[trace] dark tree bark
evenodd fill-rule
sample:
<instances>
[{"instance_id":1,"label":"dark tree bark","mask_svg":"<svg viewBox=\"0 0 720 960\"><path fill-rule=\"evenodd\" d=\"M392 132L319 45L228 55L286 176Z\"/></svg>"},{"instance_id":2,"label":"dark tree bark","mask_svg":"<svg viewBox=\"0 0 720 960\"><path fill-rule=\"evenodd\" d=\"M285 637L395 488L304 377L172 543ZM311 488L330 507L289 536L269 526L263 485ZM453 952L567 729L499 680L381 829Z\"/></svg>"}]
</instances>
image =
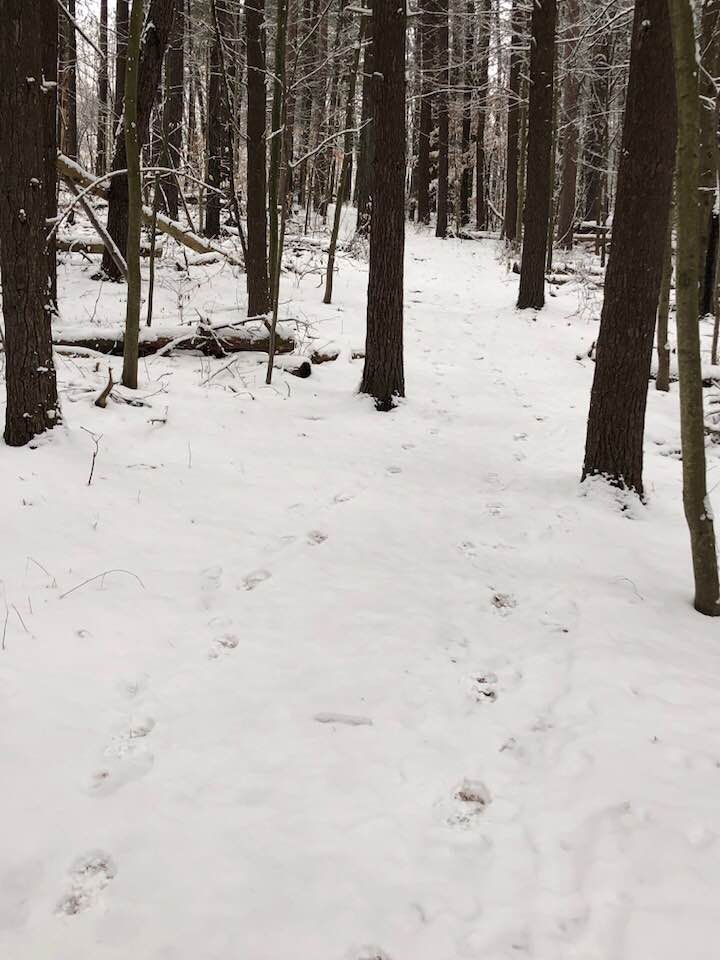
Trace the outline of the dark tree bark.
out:
<instances>
[{"instance_id":1,"label":"dark tree bark","mask_svg":"<svg viewBox=\"0 0 720 960\"><path fill-rule=\"evenodd\" d=\"M545 268L547 253L548 226L551 198L550 165L553 143L553 80L555 53L556 0L537 0L533 7L532 20L532 41L530 63L530 83L528 117L528 143L526 193L523 222L524 233L518 303L519 308L543 308L545 300Z\"/></svg>"},{"instance_id":2,"label":"dark tree bark","mask_svg":"<svg viewBox=\"0 0 720 960\"><path fill-rule=\"evenodd\" d=\"M406 137L405 94L405 52L406 6L387 0L376 0L373 10L374 63L373 86L373 114L376 142L374 166L374 212L371 232L367 311L366 355L360 391L373 397L378 410L387 411L393 407L397 398L405 395L403 360L404 188Z\"/></svg>"},{"instance_id":3,"label":"dark tree bark","mask_svg":"<svg viewBox=\"0 0 720 960\"><path fill-rule=\"evenodd\" d=\"M266 124L265 41L264 25L265 11L265 0L245 0L245 18L247 69L247 255L248 316L266 315L270 308L267 250L267 217L266 143L265 138Z\"/></svg>"},{"instance_id":4,"label":"dark tree bark","mask_svg":"<svg viewBox=\"0 0 720 960\"><path fill-rule=\"evenodd\" d=\"M138 94L137 113L138 139L141 147L148 141L150 118L160 81L164 55L169 41L175 14L176 0L151 0L147 16L148 28L144 30L138 78ZM110 180L107 227L110 235L124 257L126 252L127 232L128 189L126 175L117 175ZM124 132L120 128L115 142L112 170L127 169ZM121 280L121 274L107 250L102 259L102 272L108 279Z\"/></svg>"},{"instance_id":5,"label":"dark tree bark","mask_svg":"<svg viewBox=\"0 0 720 960\"><path fill-rule=\"evenodd\" d=\"M606 177L608 142L608 106L610 65L609 61L610 45L610 32L609 29L605 41L597 43L592 62L592 75L588 105L589 114L584 149L584 165L586 186L584 219L602 223L605 219L603 199Z\"/></svg>"},{"instance_id":6,"label":"dark tree bark","mask_svg":"<svg viewBox=\"0 0 720 960\"><path fill-rule=\"evenodd\" d=\"M96 144L96 160L95 171L97 176L103 176L107 168L107 136L108 114L108 66L107 62L108 50L108 0L100 0L99 48L105 59L101 58L98 67L98 110Z\"/></svg>"},{"instance_id":7,"label":"dark tree bark","mask_svg":"<svg viewBox=\"0 0 720 960\"><path fill-rule=\"evenodd\" d=\"M128 0L116 0L115 29L116 39L114 117L116 127L121 119L124 101L124 95L126 64L129 17L129 9Z\"/></svg>"},{"instance_id":8,"label":"dark tree bark","mask_svg":"<svg viewBox=\"0 0 720 960\"><path fill-rule=\"evenodd\" d=\"M720 0L704 0L702 6L700 48L700 69L698 79L700 97L699 140L700 231L699 242L699 279L701 291L700 316L714 313L715 266L718 229L718 220L715 212L718 166L718 128L716 79L720 71Z\"/></svg>"},{"instance_id":9,"label":"dark tree bark","mask_svg":"<svg viewBox=\"0 0 720 960\"><path fill-rule=\"evenodd\" d=\"M612 244L608 264L587 430L583 477L601 475L642 495L643 433L656 313L658 304L672 186L676 130L675 91L672 42L667 0L636 0L629 75L618 176Z\"/></svg>"},{"instance_id":10,"label":"dark tree bark","mask_svg":"<svg viewBox=\"0 0 720 960\"><path fill-rule=\"evenodd\" d=\"M176 0L176 9L171 38L166 57L165 74L165 99L163 113L163 147L160 165L176 169L182 166L182 141L184 86L184 14L185 0ZM171 218L177 221L179 212L179 193L177 179L172 176L165 176L161 182L162 206Z\"/></svg>"},{"instance_id":11,"label":"dark tree bark","mask_svg":"<svg viewBox=\"0 0 720 960\"><path fill-rule=\"evenodd\" d=\"M57 58L57 7L52 0L30 5L23 0L3 0L0 36L0 269L2 281L6 365L5 374L7 396L5 442L12 446L23 446L34 436L54 426L60 418L52 351L51 318L55 308L51 295L51 281L46 240L47 194L55 191L55 112L48 109L48 100L55 102L54 87L48 88L45 81L54 81L55 72L48 76L44 68L46 61Z\"/></svg>"},{"instance_id":12,"label":"dark tree bark","mask_svg":"<svg viewBox=\"0 0 720 960\"><path fill-rule=\"evenodd\" d=\"M516 240L518 212L518 172L519 150L521 67L523 57L520 48L523 39L522 28L524 21L523 14L518 0L513 0L512 24L507 119L506 199L505 204L503 234L508 241Z\"/></svg>"},{"instance_id":13,"label":"dark tree bark","mask_svg":"<svg viewBox=\"0 0 720 960\"><path fill-rule=\"evenodd\" d=\"M373 189L375 150L375 133L372 103L372 89L374 69L374 44L373 39L374 21L371 16L366 29L366 40L363 59L363 84L361 114L362 127L359 139L357 174L357 231L361 236L369 233L370 229L373 198ZM373 0L366 5L373 9Z\"/></svg>"},{"instance_id":14,"label":"dark tree bark","mask_svg":"<svg viewBox=\"0 0 720 960\"><path fill-rule=\"evenodd\" d=\"M577 43L577 27L579 11L578 0L569 0L567 8L567 28L571 33L565 45L566 55L565 76L563 85L562 106L562 117L563 123L561 183L558 213L557 234L558 244L565 249L572 249L576 210L578 135L577 115L579 86L579 77L577 65L573 58Z\"/></svg>"},{"instance_id":15,"label":"dark tree bark","mask_svg":"<svg viewBox=\"0 0 720 960\"><path fill-rule=\"evenodd\" d=\"M436 18L436 54L438 67L437 78L439 87L437 95L438 115L438 161L436 237L446 238L448 225L449 153L449 39L448 16L448 0L432 0Z\"/></svg>"},{"instance_id":16,"label":"dark tree bark","mask_svg":"<svg viewBox=\"0 0 720 960\"><path fill-rule=\"evenodd\" d=\"M430 224L430 146L432 131L432 89L431 73L434 61L434 37L433 22L426 6L420 14L419 29L419 39L421 70L418 146L417 183L417 217L419 223Z\"/></svg>"},{"instance_id":17,"label":"dark tree bark","mask_svg":"<svg viewBox=\"0 0 720 960\"><path fill-rule=\"evenodd\" d=\"M224 156L226 145L226 128L227 124L222 93L222 81L220 71L219 41L216 36L211 47L208 88L207 111L207 183L220 191L223 181ZM218 237L220 233L221 198L219 193L208 191L204 232L207 237Z\"/></svg>"},{"instance_id":18,"label":"dark tree bark","mask_svg":"<svg viewBox=\"0 0 720 960\"><path fill-rule=\"evenodd\" d=\"M472 110L472 100L473 72L472 67L474 42L475 0L467 0L464 21L464 48L462 52L463 67L462 74L462 108L461 143L462 165L459 196L459 224L465 226L470 222L469 203L472 190L473 166L470 153ZM483 181L481 176L478 182Z\"/></svg>"},{"instance_id":19,"label":"dark tree bark","mask_svg":"<svg viewBox=\"0 0 720 960\"><path fill-rule=\"evenodd\" d=\"M488 219L487 210L485 135L487 113L489 70L490 24L491 12L491 0L483 0L482 8L484 15L480 22L479 61L478 83L479 91L479 99L476 138L476 208L475 212L477 229L481 230L486 228Z\"/></svg>"},{"instance_id":20,"label":"dark tree bark","mask_svg":"<svg viewBox=\"0 0 720 960\"><path fill-rule=\"evenodd\" d=\"M74 26L62 12L58 11L59 16L61 45L60 58L61 68L60 73L61 151L75 161L77 158L78 145L77 132L77 46ZM76 13L76 0L67 0L66 7L74 20Z\"/></svg>"}]
</instances>

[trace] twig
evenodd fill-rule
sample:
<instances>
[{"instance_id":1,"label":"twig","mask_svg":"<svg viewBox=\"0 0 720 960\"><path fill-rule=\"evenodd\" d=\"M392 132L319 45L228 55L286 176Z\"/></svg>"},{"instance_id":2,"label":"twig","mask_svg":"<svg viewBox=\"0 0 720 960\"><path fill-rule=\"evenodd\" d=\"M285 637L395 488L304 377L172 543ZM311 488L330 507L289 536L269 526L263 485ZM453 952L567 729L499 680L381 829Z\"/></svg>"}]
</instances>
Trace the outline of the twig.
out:
<instances>
[{"instance_id":1,"label":"twig","mask_svg":"<svg viewBox=\"0 0 720 960\"><path fill-rule=\"evenodd\" d=\"M71 589L60 595L58 599L63 599L72 593L97 580L102 578L104 586L104 578L113 573L122 573L132 577L138 582L144 590L145 586L139 576L132 572L121 568L112 568L83 581Z\"/></svg>"},{"instance_id":2,"label":"twig","mask_svg":"<svg viewBox=\"0 0 720 960\"><path fill-rule=\"evenodd\" d=\"M100 57L104 61L108 60L106 57L94 42L90 39L70 13L61 0L56 0L57 5L64 15L69 21L80 35L92 48Z\"/></svg>"},{"instance_id":3,"label":"twig","mask_svg":"<svg viewBox=\"0 0 720 960\"><path fill-rule=\"evenodd\" d=\"M92 455L91 466L87 485L90 486L92 482L95 463L99 450L99 443L102 438L102 435L98 435L84 427L80 428L89 435L90 435L93 440L95 447Z\"/></svg>"}]
</instances>

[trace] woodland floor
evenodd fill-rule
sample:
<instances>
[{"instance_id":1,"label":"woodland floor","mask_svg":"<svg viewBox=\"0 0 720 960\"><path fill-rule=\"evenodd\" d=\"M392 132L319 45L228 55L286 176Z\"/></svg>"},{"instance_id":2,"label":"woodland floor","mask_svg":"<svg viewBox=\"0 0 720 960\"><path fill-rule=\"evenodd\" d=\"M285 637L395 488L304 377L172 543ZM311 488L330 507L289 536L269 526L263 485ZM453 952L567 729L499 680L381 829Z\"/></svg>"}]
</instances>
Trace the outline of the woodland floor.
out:
<instances>
[{"instance_id":1,"label":"woodland floor","mask_svg":"<svg viewBox=\"0 0 720 960\"><path fill-rule=\"evenodd\" d=\"M541 315L514 310L518 277L506 272L495 242L442 241L409 227L406 265L406 402L387 416L355 393L363 364L349 355L363 344L367 264L343 256L332 308L321 305L320 251L288 254L283 314L303 321L304 343L338 342L345 352L303 381L277 371L270 389L255 355L216 360L185 353L142 362L144 406L92 406L108 376L106 360L58 358L65 424L31 449L0 448L4 648L0 653L0 956L9 960L357 960L380 957L390 960L708 960L720 935L720 644L717 625L692 611L690 558L681 502L677 392L649 395L645 507L594 483L578 485L593 361L583 356L597 334L598 296L573 283L560 287ZM220 262L177 273L169 256L159 264L158 323L244 306L244 281ZM97 330L123 317L124 288L90 280L95 266L73 253L59 269L63 324ZM101 436L91 486L87 483L94 443L87 430ZM710 450L711 487L720 461Z\"/></svg>"}]
</instances>

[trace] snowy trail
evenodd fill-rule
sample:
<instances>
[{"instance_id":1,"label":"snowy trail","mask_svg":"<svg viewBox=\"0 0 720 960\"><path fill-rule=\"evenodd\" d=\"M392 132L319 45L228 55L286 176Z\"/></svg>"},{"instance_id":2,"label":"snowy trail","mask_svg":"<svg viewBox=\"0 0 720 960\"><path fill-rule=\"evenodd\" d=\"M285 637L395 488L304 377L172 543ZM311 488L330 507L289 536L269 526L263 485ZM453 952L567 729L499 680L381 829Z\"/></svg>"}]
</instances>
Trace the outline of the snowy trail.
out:
<instances>
[{"instance_id":1,"label":"snowy trail","mask_svg":"<svg viewBox=\"0 0 720 960\"><path fill-rule=\"evenodd\" d=\"M165 358L151 372L166 372L168 424L153 428L146 410L65 402L68 429L38 451L5 451L3 582L6 602L21 611L27 634L11 608L0 666L0 750L4 768L0 852L0 953L14 960L137 957L142 960L308 957L455 960L527 956L541 960L707 960L709 939L719 934L720 650L715 629L688 609L689 561L679 494L679 463L661 452L677 443L676 398L650 396L648 463L651 505L624 510L602 486L578 487L591 368L574 357L596 328L575 315L575 296L564 290L537 320L513 311L516 278L503 275L491 245L437 241L410 233L406 281L408 402L390 416L378 417L354 391L361 363L339 360L275 393L252 384L257 400L199 386L198 360ZM317 316L345 345L362 342L364 271L344 263L335 286L337 307L322 309L314 282L287 289L295 308ZM103 433L95 481L87 488L88 439L81 426ZM105 569L124 569L141 578L116 573L59 599L64 592ZM81 361L82 376L100 384L105 375Z\"/></svg>"}]
</instances>

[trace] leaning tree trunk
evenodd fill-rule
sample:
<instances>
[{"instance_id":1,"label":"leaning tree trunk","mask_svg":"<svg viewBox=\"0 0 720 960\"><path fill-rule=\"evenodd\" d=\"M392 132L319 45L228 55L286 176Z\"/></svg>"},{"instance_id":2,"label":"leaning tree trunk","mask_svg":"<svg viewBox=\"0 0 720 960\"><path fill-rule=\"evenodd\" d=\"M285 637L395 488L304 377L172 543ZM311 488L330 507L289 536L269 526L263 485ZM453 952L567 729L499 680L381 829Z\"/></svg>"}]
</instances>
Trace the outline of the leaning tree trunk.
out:
<instances>
[{"instance_id":1,"label":"leaning tree trunk","mask_svg":"<svg viewBox=\"0 0 720 960\"><path fill-rule=\"evenodd\" d=\"M419 39L421 70L420 83L420 98L417 175L417 217L419 223L430 224L430 149L432 130L432 81L431 74L434 58L434 32L432 19L426 5L421 11L419 21Z\"/></svg>"},{"instance_id":2,"label":"leaning tree trunk","mask_svg":"<svg viewBox=\"0 0 720 960\"><path fill-rule=\"evenodd\" d=\"M553 144L553 75L554 71L556 6L555 0L535 0L532 16L532 42L530 64L530 83L528 117L527 181L523 223L524 233L518 301L517 307L541 309L545 301L545 270L551 197L550 166Z\"/></svg>"},{"instance_id":3,"label":"leaning tree trunk","mask_svg":"<svg viewBox=\"0 0 720 960\"><path fill-rule=\"evenodd\" d=\"M151 0L144 29L138 74L137 128L138 140L141 148L147 141L152 108L158 91L164 55L168 44L174 19L176 0ZM110 182L107 225L109 234L124 257L126 252L128 217L128 193L127 176L120 174L112 178ZM124 131L119 127L115 142L112 170L118 171L127 169ZM121 280L121 274L111 255L106 250L102 262L102 274L110 279Z\"/></svg>"},{"instance_id":4,"label":"leaning tree trunk","mask_svg":"<svg viewBox=\"0 0 720 960\"><path fill-rule=\"evenodd\" d=\"M516 226L518 218L518 172L519 150L521 68L523 57L520 48L523 39L522 30L524 19L519 0L514 0L512 14L512 29L507 113L507 126L506 193L503 232L505 239L513 242L516 238Z\"/></svg>"},{"instance_id":5,"label":"leaning tree trunk","mask_svg":"<svg viewBox=\"0 0 720 960\"><path fill-rule=\"evenodd\" d=\"M0 31L0 237L0 271L2 279L5 360L6 404L5 442L19 447L58 422L60 415L52 350L51 320L54 310L46 240L47 192L55 190L56 178L54 162L55 112L48 111L46 99L55 100L54 87L45 83L44 61L51 47L57 56L57 5L51 0L29 5L25 0L3 0L3 27Z\"/></svg>"},{"instance_id":6,"label":"leaning tree trunk","mask_svg":"<svg viewBox=\"0 0 720 960\"><path fill-rule=\"evenodd\" d=\"M643 439L646 404L656 318L671 197L676 133L675 91L670 23L667 0L637 0L634 17L629 76L616 193L612 243L605 281L605 289L587 429L583 478L597 474L643 495Z\"/></svg>"},{"instance_id":7,"label":"leaning tree trunk","mask_svg":"<svg viewBox=\"0 0 720 960\"><path fill-rule=\"evenodd\" d=\"M360 391L373 397L377 410L388 411L395 405L396 398L405 396L403 360L404 186L406 142L405 86L406 5L376 0L373 9L374 62L373 85L373 119L375 131L374 210L370 240L370 254L367 308L366 354Z\"/></svg>"},{"instance_id":8,"label":"leaning tree trunk","mask_svg":"<svg viewBox=\"0 0 720 960\"><path fill-rule=\"evenodd\" d=\"M703 404L698 308L697 260L700 198L698 193L699 171L698 129L700 124L698 90L698 69L692 8L687 0L669 0L675 61L678 127L677 222L678 239L676 292L677 298L677 328L684 513L689 527L695 586L694 608L705 615L720 616L720 593L712 507L707 494Z\"/></svg>"},{"instance_id":9,"label":"leaning tree trunk","mask_svg":"<svg viewBox=\"0 0 720 960\"><path fill-rule=\"evenodd\" d=\"M270 308L270 301L267 254L267 216L266 143L265 139L266 117L265 48L264 34L265 0L245 0L245 16L247 75L247 255L248 316L258 316L267 314Z\"/></svg>"},{"instance_id":10,"label":"leaning tree trunk","mask_svg":"<svg viewBox=\"0 0 720 960\"><path fill-rule=\"evenodd\" d=\"M437 195L436 237L446 238L448 225L449 155L449 41L448 14L448 0L434 0L434 9L436 13L436 40L437 78L439 87L437 95L438 111L438 162Z\"/></svg>"},{"instance_id":11,"label":"leaning tree trunk","mask_svg":"<svg viewBox=\"0 0 720 960\"><path fill-rule=\"evenodd\" d=\"M128 204L128 224L126 250L127 278L127 299L123 357L122 383L126 388L137 389L138 351L141 296L140 248L142 193L142 181L140 167L140 151L137 110L138 96L138 77L143 16L143 0L132 0L126 67L124 119L124 130L127 164Z\"/></svg>"}]
</instances>

